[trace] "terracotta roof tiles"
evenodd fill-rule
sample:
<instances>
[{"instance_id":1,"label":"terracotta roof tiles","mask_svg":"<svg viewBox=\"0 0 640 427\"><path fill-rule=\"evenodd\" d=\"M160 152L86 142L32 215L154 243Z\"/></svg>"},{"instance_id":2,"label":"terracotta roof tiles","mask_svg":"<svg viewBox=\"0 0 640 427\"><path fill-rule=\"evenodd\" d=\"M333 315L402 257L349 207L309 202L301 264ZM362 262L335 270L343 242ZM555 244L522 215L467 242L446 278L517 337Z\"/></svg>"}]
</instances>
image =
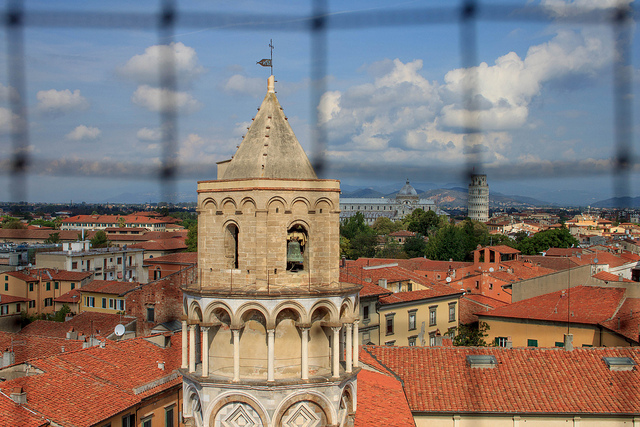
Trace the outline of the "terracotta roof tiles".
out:
<instances>
[{"instance_id":1,"label":"terracotta roof tiles","mask_svg":"<svg viewBox=\"0 0 640 427\"><path fill-rule=\"evenodd\" d=\"M640 414L640 370L636 368L632 371L610 371L603 360L603 356L628 357L640 366L640 349L634 347L626 348L582 348L569 351L562 349L522 348L512 349L498 348L450 347L405 347L371 346L363 348L396 374L403 381L405 394L412 412L447 414L460 412L510 414L518 413L541 414L551 413L570 414ZM472 368L467 362L467 355L493 355L497 361L497 367L490 369Z\"/></svg>"},{"instance_id":2,"label":"terracotta roof tiles","mask_svg":"<svg viewBox=\"0 0 640 427\"><path fill-rule=\"evenodd\" d=\"M131 290L136 287L139 286L139 282L112 281L98 280L94 280L89 283L80 289L81 293L87 292L120 295L126 292Z\"/></svg>"},{"instance_id":3,"label":"terracotta roof tiles","mask_svg":"<svg viewBox=\"0 0 640 427\"><path fill-rule=\"evenodd\" d=\"M64 322L59 322L42 320L38 320L29 324L22 329L19 334L21 336L32 335L52 337L65 338L68 331L72 329L76 332L86 335L97 334L108 336L114 331L116 325L121 324L125 325L135 320L135 317L114 314L94 312L83 312Z\"/></svg>"}]
</instances>

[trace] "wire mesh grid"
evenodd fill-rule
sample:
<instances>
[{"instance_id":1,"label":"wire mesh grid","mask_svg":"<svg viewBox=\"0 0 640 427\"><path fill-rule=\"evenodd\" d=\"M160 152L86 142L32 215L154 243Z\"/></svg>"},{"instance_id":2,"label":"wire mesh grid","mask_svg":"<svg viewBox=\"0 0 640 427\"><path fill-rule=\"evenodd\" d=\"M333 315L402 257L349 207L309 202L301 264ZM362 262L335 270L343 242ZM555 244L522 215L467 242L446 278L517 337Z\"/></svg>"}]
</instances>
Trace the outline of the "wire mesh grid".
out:
<instances>
[{"instance_id":1,"label":"wire mesh grid","mask_svg":"<svg viewBox=\"0 0 640 427\"><path fill-rule=\"evenodd\" d=\"M346 14L331 14L325 0L312 0L309 15L275 15L180 10L176 2L168 0L158 3L157 9L136 13L39 10L27 9L21 0L11 0L6 3L3 24L7 40L7 84L18 95L10 97L11 123L11 156L2 160L2 170L9 175L12 201L28 200L26 180L28 176L95 176L153 180L159 183L165 201L172 202L176 179L194 176L206 169L205 165L179 162L178 126L180 117L176 105L176 69L172 51L161 61L160 80L164 105L170 106L160 112L162 153L160 165L138 164L135 160L110 165L104 161L98 170L88 160L42 159L30 154L29 115L26 100L25 28L97 29L114 31L137 30L155 31L161 44L169 45L174 39L176 28L200 29L217 28L268 33L278 32L306 34L310 37L310 93L311 111L316 111L322 96L327 90L328 34L344 30L358 31L394 27L424 27L446 24L459 26L461 67L465 69L466 98L464 104L467 116L464 132L470 136L483 130L473 126L474 98L479 77L475 73L478 58L478 22L508 22L543 23L551 21L548 10L538 5L484 4L471 0L444 7L424 7L353 12ZM460 176L470 175L473 170L488 170L493 177L590 176L599 174L613 177L613 194L619 197L630 196L632 174L639 170L632 151L635 135L632 94L633 72L632 63L632 41L636 10L626 2L621 2L619 7L597 10L580 10L553 20L573 25L604 25L609 27L613 34L615 56L613 78L613 111L612 162L599 168L576 161L559 160L546 163L543 169L525 164L505 165L492 169L483 163L482 155L467 156L459 171ZM330 164L325 154L327 147L327 131L316 114L312 124L312 161L319 176L324 177ZM442 175L447 167L436 164L429 165L430 176ZM424 176L425 168L403 168L402 174L416 173ZM383 163L364 165L374 173L384 167ZM464 143L473 144L472 137Z\"/></svg>"}]
</instances>

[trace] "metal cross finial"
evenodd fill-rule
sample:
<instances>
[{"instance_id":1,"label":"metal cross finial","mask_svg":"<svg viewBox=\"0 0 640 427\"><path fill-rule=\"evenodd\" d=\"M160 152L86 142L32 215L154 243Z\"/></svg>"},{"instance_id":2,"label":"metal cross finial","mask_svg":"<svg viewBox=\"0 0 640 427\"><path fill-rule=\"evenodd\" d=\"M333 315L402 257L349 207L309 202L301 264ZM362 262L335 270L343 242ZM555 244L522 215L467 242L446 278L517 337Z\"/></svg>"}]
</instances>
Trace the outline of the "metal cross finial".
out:
<instances>
[{"instance_id":1,"label":"metal cross finial","mask_svg":"<svg viewBox=\"0 0 640 427\"><path fill-rule=\"evenodd\" d=\"M273 43L271 38L270 41L269 45L270 49L270 57L271 71L271 75L273 75L273 50L274 48Z\"/></svg>"}]
</instances>

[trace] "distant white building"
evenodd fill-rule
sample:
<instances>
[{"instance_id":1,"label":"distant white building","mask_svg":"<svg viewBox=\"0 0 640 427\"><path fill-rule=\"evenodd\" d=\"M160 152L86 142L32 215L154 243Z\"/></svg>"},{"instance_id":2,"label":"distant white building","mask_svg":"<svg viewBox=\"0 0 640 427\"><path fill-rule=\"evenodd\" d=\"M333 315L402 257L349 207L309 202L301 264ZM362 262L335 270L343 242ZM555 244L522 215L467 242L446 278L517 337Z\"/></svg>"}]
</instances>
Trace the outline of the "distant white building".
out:
<instances>
[{"instance_id":1,"label":"distant white building","mask_svg":"<svg viewBox=\"0 0 640 427\"><path fill-rule=\"evenodd\" d=\"M429 199L421 199L414 188L410 184L408 179L406 183L393 199L387 198L340 198L340 220L342 221L353 216L359 211L363 214L367 225L372 225L378 217L386 217L394 221L402 219L416 209L419 208L425 211L434 211L439 215L449 215L438 208L433 200Z\"/></svg>"},{"instance_id":2,"label":"distant white building","mask_svg":"<svg viewBox=\"0 0 640 427\"><path fill-rule=\"evenodd\" d=\"M489 218L489 187L487 183L487 175L473 174L471 177L471 182L468 187L468 216L470 219L482 222L487 222Z\"/></svg>"}]
</instances>

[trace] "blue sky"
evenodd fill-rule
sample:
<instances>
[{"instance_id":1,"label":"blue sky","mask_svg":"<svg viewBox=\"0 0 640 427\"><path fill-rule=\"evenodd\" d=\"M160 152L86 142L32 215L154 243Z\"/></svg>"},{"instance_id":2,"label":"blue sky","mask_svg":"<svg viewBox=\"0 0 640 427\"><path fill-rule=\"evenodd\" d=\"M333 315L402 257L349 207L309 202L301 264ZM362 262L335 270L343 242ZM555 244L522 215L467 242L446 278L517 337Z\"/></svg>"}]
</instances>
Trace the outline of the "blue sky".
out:
<instances>
[{"instance_id":1,"label":"blue sky","mask_svg":"<svg viewBox=\"0 0 640 427\"><path fill-rule=\"evenodd\" d=\"M328 32L325 91L317 105L311 94L312 43L307 32L286 30L311 13L310 2L202 1L178 2L178 11L203 13L266 14L273 16L273 31L234 26L204 28L178 25L171 46L151 30L66 28L47 26L25 28L26 92L22 95L28 108L29 156L35 166L27 178L26 201L116 201L119 193L157 193L161 187L145 172L159 166L162 153L159 113L162 109L157 68L164 49L175 52L177 64L178 160L180 175L175 190L195 198L196 180L215 178L215 162L230 158L264 97L269 70L254 63L269 56L269 39L273 39L277 95L303 147L312 155L312 131L316 112L327 136L325 159L328 166L323 177L341 179L344 186L401 186L407 177L420 188L452 184L465 185L464 166L471 160L488 173L491 190L565 201L569 195L597 200L617 195L609 172L615 155L612 86L614 54L610 26L567 24L561 18L616 5L615 0L543 0L500 4L541 7L549 19L538 22L516 21L480 21L477 25L477 84L473 88L473 111L468 112L462 98L466 89L460 49L460 28L451 22L424 26L401 25L359 29L336 29ZM329 17L348 20L368 12L384 17L386 11L428 8L445 12L458 3L447 1L343 1L327 2ZM159 2L105 2L25 1L26 11L64 11L154 13L159 9ZM15 95L5 71L0 73L0 153L5 168L11 151L9 98ZM638 103L640 44L634 28L632 53L634 96L632 103L637 115ZM5 174L0 179L0 200L12 200L11 182ZM629 195L639 196L637 166L630 180ZM8 69L6 48L0 54L0 70ZM632 141L637 148L638 120ZM2 45L6 46L6 32L2 32Z\"/></svg>"}]
</instances>

